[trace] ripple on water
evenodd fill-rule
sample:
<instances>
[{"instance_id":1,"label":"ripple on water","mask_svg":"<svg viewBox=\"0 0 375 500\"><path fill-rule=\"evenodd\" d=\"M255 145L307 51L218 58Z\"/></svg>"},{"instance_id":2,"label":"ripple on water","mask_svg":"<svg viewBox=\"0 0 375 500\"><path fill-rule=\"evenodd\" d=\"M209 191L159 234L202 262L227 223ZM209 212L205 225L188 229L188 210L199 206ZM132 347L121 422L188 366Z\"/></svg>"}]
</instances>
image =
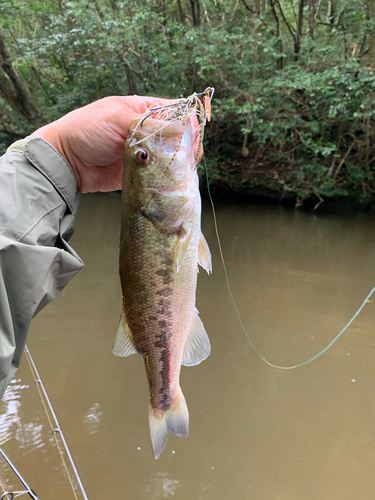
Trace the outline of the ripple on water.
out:
<instances>
[{"instance_id":1,"label":"ripple on water","mask_svg":"<svg viewBox=\"0 0 375 500\"><path fill-rule=\"evenodd\" d=\"M89 434L95 434L100 426L101 420L102 412L100 409L100 404L96 403L91 407L90 407L86 413L83 418L83 423L87 425L89 430Z\"/></svg>"},{"instance_id":2,"label":"ripple on water","mask_svg":"<svg viewBox=\"0 0 375 500\"><path fill-rule=\"evenodd\" d=\"M10 383L4 394L0 406L0 447L12 439L17 439L18 447L29 452L44 446L44 441L42 437L43 425L37 422L26 422L21 420L20 412L21 404L20 399L23 392L29 389L29 385L22 384L20 379L13 379Z\"/></svg>"},{"instance_id":3,"label":"ripple on water","mask_svg":"<svg viewBox=\"0 0 375 500\"><path fill-rule=\"evenodd\" d=\"M180 486L180 482L177 480L173 480L169 479L167 473L157 473L155 478L151 479L149 484L147 487L147 492L153 496L149 497L153 500L156 500L164 498L169 498L175 495L176 491Z\"/></svg>"}]
</instances>

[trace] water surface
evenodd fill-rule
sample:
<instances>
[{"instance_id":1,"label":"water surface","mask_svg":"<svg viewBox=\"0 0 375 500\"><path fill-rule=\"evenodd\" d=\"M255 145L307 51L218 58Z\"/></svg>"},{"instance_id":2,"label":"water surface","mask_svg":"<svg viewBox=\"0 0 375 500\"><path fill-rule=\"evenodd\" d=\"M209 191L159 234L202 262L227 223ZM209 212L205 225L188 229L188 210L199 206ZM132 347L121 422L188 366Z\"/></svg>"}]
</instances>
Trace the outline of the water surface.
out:
<instances>
[{"instance_id":1,"label":"water surface","mask_svg":"<svg viewBox=\"0 0 375 500\"><path fill-rule=\"evenodd\" d=\"M197 305L212 343L212 355L198 367L182 368L181 384L190 410L190 435L186 440L170 435L166 448L158 461L153 460L149 441L147 414L148 388L142 357L114 358L111 350L120 314L121 294L118 273L120 194L84 195L72 243L87 265L62 294L33 320L28 343L75 459L90 500L105 498L144 500L171 498L183 500L334 500L373 499L375 489L374 448L375 296L340 340L324 356L299 370L283 371L267 367L250 348L242 332L228 293L218 251L210 207L205 205L202 225L213 255L213 273L209 278L203 270L198 277ZM363 215L353 218L317 217L280 208L217 203L218 222L231 285L249 335L262 354L274 364L289 365L304 361L325 347L353 315L375 283L375 240L372 217ZM0 407L0 443L42 500L74 499L25 358ZM10 489L20 489L15 477L0 457L0 479Z\"/></svg>"}]
</instances>

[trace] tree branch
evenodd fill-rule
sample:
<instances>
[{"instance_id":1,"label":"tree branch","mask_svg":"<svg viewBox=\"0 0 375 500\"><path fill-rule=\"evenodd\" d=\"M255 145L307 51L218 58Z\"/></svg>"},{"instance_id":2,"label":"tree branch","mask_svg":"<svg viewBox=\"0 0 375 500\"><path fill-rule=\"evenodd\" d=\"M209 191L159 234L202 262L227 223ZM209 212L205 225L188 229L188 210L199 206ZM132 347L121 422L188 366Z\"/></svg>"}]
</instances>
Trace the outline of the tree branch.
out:
<instances>
[{"instance_id":1,"label":"tree branch","mask_svg":"<svg viewBox=\"0 0 375 500\"><path fill-rule=\"evenodd\" d=\"M286 18L283 11L281 6L279 0L276 0L278 6L280 11L281 17L282 15L283 20L287 27L290 33L293 38L294 42L296 41L295 32L294 34L293 29L289 22Z\"/></svg>"},{"instance_id":2,"label":"tree branch","mask_svg":"<svg viewBox=\"0 0 375 500\"><path fill-rule=\"evenodd\" d=\"M340 162L334 174L333 173L333 178L335 179L339 173L349 154L354 146L356 142L356 140L355 139L351 145L350 145Z\"/></svg>"},{"instance_id":3,"label":"tree branch","mask_svg":"<svg viewBox=\"0 0 375 500\"><path fill-rule=\"evenodd\" d=\"M12 64L10 56L5 44L5 37L0 29L0 94L13 109L26 118L29 123L33 123L42 117L42 113L38 106L34 101L25 82L22 77L17 74Z\"/></svg>"},{"instance_id":4,"label":"tree branch","mask_svg":"<svg viewBox=\"0 0 375 500\"><path fill-rule=\"evenodd\" d=\"M182 7L181 0L177 0L177 4L178 12L181 25L182 24L185 22L185 15Z\"/></svg>"},{"instance_id":5,"label":"tree branch","mask_svg":"<svg viewBox=\"0 0 375 500\"><path fill-rule=\"evenodd\" d=\"M245 0L241 0L243 4L246 9L247 10L253 14L256 14L256 11L252 10L246 3Z\"/></svg>"}]
</instances>

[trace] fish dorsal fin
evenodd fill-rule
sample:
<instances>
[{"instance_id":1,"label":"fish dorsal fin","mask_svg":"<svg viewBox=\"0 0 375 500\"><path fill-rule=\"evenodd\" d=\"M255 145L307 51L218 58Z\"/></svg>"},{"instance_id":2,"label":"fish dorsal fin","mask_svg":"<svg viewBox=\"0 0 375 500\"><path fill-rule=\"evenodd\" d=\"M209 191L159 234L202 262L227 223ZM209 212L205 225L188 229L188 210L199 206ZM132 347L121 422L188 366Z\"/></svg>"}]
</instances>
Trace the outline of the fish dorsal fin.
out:
<instances>
[{"instance_id":1,"label":"fish dorsal fin","mask_svg":"<svg viewBox=\"0 0 375 500\"><path fill-rule=\"evenodd\" d=\"M200 266L204 268L207 272L209 275L212 271L212 268L211 253L206 240L203 234L204 233L201 233L198 248L198 262Z\"/></svg>"},{"instance_id":2,"label":"fish dorsal fin","mask_svg":"<svg viewBox=\"0 0 375 500\"><path fill-rule=\"evenodd\" d=\"M210 343L209 339L199 315L198 311L196 309L194 316L190 333L186 343L183 355L182 364L185 366L193 366L199 364L209 356L211 349Z\"/></svg>"},{"instance_id":3,"label":"fish dorsal fin","mask_svg":"<svg viewBox=\"0 0 375 500\"><path fill-rule=\"evenodd\" d=\"M113 349L112 351L114 355L122 357L126 357L137 353L132 340L131 333L130 329L127 323L124 312L122 311Z\"/></svg>"}]
</instances>

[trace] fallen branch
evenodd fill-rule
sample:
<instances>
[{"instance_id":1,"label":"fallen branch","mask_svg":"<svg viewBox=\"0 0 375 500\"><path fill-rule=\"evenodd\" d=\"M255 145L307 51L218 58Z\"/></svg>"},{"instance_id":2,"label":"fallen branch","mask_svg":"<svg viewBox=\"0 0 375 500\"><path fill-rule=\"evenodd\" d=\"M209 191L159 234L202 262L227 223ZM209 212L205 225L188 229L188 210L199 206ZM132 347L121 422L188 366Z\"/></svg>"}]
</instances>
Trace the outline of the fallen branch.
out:
<instances>
[{"instance_id":1,"label":"fallen branch","mask_svg":"<svg viewBox=\"0 0 375 500\"><path fill-rule=\"evenodd\" d=\"M339 164L334 174L333 173L333 178L335 179L339 173L349 154L354 146L356 142L357 141L353 141L353 142L346 152L345 154L339 163Z\"/></svg>"}]
</instances>

